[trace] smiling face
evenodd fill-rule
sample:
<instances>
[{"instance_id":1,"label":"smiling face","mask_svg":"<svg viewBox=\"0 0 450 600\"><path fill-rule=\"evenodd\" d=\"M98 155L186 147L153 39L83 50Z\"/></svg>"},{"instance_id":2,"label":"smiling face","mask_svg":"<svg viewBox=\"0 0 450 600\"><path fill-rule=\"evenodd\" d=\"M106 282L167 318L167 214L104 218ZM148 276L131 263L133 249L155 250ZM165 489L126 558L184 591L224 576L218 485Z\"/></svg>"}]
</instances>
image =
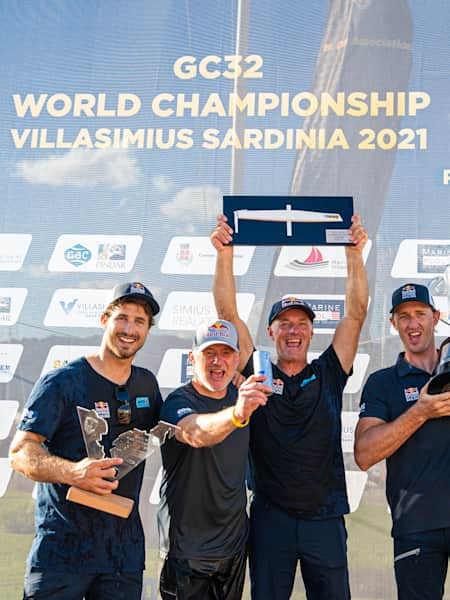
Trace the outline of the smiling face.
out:
<instances>
[{"instance_id":1,"label":"smiling face","mask_svg":"<svg viewBox=\"0 0 450 600\"><path fill-rule=\"evenodd\" d=\"M289 374L294 374L289 371L300 372L306 364L307 360L307 353L313 334L313 324L309 317L303 310L296 308L292 308L284 311L272 322L268 329L269 336L274 341L277 355L277 365L284 371Z\"/></svg>"},{"instance_id":2,"label":"smiling face","mask_svg":"<svg viewBox=\"0 0 450 600\"><path fill-rule=\"evenodd\" d=\"M125 302L116 306L107 314L102 314L101 319L101 323L104 330L102 345L103 349L110 355L119 359L131 359L145 343L150 327L150 320L148 315L141 305L131 302Z\"/></svg>"},{"instance_id":3,"label":"smiling face","mask_svg":"<svg viewBox=\"0 0 450 600\"><path fill-rule=\"evenodd\" d=\"M396 308L390 320L395 329L398 331L399 335L405 349L405 357L410 363L414 364L414 357L424 357L435 354L435 342L434 329L439 319L439 311L433 311L430 306L417 301L409 301L401 304Z\"/></svg>"},{"instance_id":4,"label":"smiling face","mask_svg":"<svg viewBox=\"0 0 450 600\"><path fill-rule=\"evenodd\" d=\"M220 398L224 397L226 389L236 371L239 360L239 353L235 351L230 347L224 344L214 344L201 351L191 351L189 355L190 360L194 366L194 375L192 382L196 390L200 393L209 397L216 398Z\"/></svg>"}]
</instances>

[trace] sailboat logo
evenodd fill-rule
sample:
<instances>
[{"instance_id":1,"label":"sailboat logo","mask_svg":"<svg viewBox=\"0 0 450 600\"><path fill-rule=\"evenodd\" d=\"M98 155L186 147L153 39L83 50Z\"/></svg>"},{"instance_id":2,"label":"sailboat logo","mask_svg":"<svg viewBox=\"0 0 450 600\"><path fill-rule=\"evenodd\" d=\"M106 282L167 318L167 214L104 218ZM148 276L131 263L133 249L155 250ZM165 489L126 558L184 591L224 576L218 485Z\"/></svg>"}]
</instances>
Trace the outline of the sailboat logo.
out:
<instances>
[{"instance_id":1,"label":"sailboat logo","mask_svg":"<svg viewBox=\"0 0 450 600\"><path fill-rule=\"evenodd\" d=\"M315 267L325 267L329 264L329 260L324 260L323 256L320 250L316 247L312 246L311 250L308 256L303 260L294 259L289 262L285 267L296 270L301 270L310 268Z\"/></svg>"}]
</instances>

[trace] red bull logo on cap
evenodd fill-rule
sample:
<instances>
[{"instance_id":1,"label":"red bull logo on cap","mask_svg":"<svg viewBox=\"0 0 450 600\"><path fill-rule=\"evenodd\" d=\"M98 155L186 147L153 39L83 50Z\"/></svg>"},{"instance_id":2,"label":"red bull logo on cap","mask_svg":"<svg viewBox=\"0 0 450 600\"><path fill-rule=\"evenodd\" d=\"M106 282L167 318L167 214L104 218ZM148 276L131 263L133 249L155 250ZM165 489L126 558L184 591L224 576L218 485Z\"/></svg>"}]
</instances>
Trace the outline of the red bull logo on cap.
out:
<instances>
[{"instance_id":1,"label":"red bull logo on cap","mask_svg":"<svg viewBox=\"0 0 450 600\"><path fill-rule=\"evenodd\" d=\"M227 325L223 323L219 322L215 322L215 323L208 327L208 334L207 332L208 337L212 337L216 336L227 337L229 336L229 329Z\"/></svg>"},{"instance_id":2,"label":"red bull logo on cap","mask_svg":"<svg viewBox=\"0 0 450 600\"><path fill-rule=\"evenodd\" d=\"M415 286L411 285L407 285L402 288L401 292L402 298L403 300L407 299L416 298L416 290Z\"/></svg>"},{"instance_id":3,"label":"red bull logo on cap","mask_svg":"<svg viewBox=\"0 0 450 600\"><path fill-rule=\"evenodd\" d=\"M288 298L283 298L281 302L282 302L282 306L283 308L291 305L302 304L303 304L303 301L300 299L296 297L286 297Z\"/></svg>"}]
</instances>

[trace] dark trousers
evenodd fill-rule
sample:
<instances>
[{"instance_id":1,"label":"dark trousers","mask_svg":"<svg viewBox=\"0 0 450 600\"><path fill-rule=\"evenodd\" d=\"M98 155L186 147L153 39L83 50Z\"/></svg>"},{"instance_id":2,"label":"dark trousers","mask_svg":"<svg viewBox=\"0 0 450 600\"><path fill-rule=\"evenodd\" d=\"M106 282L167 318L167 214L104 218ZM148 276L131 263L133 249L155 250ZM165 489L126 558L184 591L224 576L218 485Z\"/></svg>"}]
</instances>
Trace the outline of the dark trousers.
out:
<instances>
[{"instance_id":1,"label":"dark trousers","mask_svg":"<svg viewBox=\"0 0 450 600\"><path fill-rule=\"evenodd\" d=\"M443 598L445 582L450 554L450 527L411 534L405 536L394 538L394 568L399 600L439 600Z\"/></svg>"},{"instance_id":2,"label":"dark trousers","mask_svg":"<svg viewBox=\"0 0 450 600\"><path fill-rule=\"evenodd\" d=\"M242 596L245 574L247 552L244 550L233 557L219 560L201 560L166 558L160 576L160 596L164 600L239 600Z\"/></svg>"},{"instance_id":3,"label":"dark trousers","mask_svg":"<svg viewBox=\"0 0 450 600\"><path fill-rule=\"evenodd\" d=\"M96 574L88 573L57 573L50 571L40 571L33 569L25 575L24 600L136 600L140 600L142 594L143 576L142 572Z\"/></svg>"},{"instance_id":4,"label":"dark trousers","mask_svg":"<svg viewBox=\"0 0 450 600\"><path fill-rule=\"evenodd\" d=\"M350 594L346 550L346 542L347 536L343 517L321 520L304 520L286 513L256 497L251 504L250 535L250 566L251 592L253 600L288 600L292 592L298 560L299 562L308 600L346 600L350 598Z\"/></svg>"}]
</instances>

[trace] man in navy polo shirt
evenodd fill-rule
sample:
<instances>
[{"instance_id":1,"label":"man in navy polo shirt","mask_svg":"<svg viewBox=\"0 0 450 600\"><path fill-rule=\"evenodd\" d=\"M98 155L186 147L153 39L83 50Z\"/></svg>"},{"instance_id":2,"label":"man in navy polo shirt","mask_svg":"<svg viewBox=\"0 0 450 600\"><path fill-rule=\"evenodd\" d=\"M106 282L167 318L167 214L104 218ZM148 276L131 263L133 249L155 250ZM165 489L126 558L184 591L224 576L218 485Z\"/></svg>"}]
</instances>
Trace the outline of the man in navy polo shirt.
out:
<instances>
[{"instance_id":1,"label":"man in navy polo shirt","mask_svg":"<svg viewBox=\"0 0 450 600\"><path fill-rule=\"evenodd\" d=\"M143 462L117 482L115 465L123 463L121 458L88 459L76 409L77 405L94 411L108 423L101 428L101 441L106 455L119 435L134 428L147 431L157 424L162 400L154 374L132 364L135 355L144 344L159 306L150 291L141 283L133 282L116 286L100 319L104 331L100 348L96 354L81 358L47 374L36 383L27 402L21 421L10 448L10 459L12 467L38 483L35 516L36 533L28 559L25 580L24 599L44 598L54 600L117 600L121 599L140 600L144 565L144 535L138 511L138 500L143 476ZM116 492L135 501L130 517L126 519L68 501L65 496L71 485L105 497Z\"/></svg>"},{"instance_id":2,"label":"man in navy polo shirt","mask_svg":"<svg viewBox=\"0 0 450 600\"><path fill-rule=\"evenodd\" d=\"M273 305L268 320L268 333L275 346L276 362L272 366L274 384L266 405L255 411L250 420L250 445L253 499L251 506L250 559L251 592L253 600L287 600L292 593L298 559L300 563L308 600L347 600L350 596L346 551L346 533L343 515L349 511L341 442L341 414L343 389L350 374L367 308L368 288L362 254L368 236L355 214L349 234L352 245L346 247L347 273L345 315L337 327L332 343L319 358L308 363L307 354L313 334L314 313L307 303L296 297L282 299ZM239 331L243 372L246 376L253 368L248 363L253 350L253 344L248 328L238 315L233 274L233 247L228 245L232 238L232 231L223 216L219 216L217 225L211 235L211 240L218 253L213 290L218 315L234 323Z\"/></svg>"},{"instance_id":3,"label":"man in navy polo shirt","mask_svg":"<svg viewBox=\"0 0 450 600\"><path fill-rule=\"evenodd\" d=\"M443 598L450 546L450 392L433 395L427 394L428 382L438 363L434 330L440 315L426 286L408 282L393 292L390 321L399 334L404 350L399 356L395 365L375 372L369 377L364 387L361 400L360 419L355 432L355 461L364 470L386 458L387 472L386 491L393 521L392 534L394 541L394 566L399 600L437 600Z\"/></svg>"}]
</instances>

